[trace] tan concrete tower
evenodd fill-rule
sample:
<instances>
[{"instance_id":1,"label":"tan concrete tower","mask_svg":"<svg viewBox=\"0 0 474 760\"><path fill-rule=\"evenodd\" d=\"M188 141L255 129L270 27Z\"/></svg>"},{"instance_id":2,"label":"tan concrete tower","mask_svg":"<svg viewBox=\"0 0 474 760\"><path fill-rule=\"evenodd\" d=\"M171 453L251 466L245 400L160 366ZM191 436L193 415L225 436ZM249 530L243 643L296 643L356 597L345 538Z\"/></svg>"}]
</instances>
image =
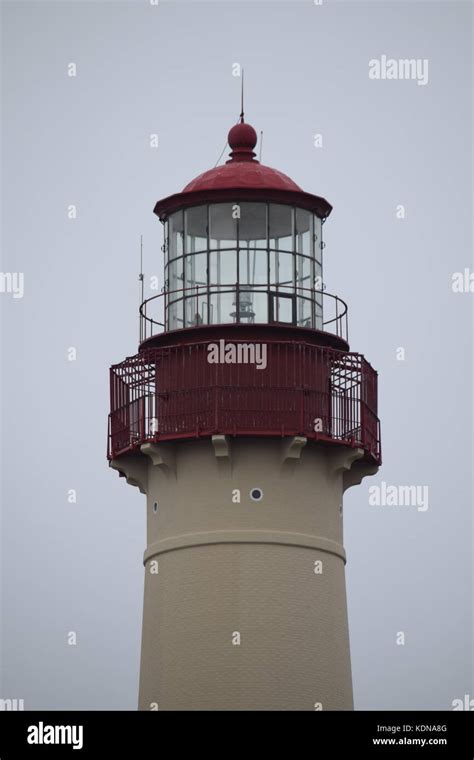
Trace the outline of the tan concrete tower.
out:
<instances>
[{"instance_id":1,"label":"tan concrete tower","mask_svg":"<svg viewBox=\"0 0 474 760\"><path fill-rule=\"evenodd\" d=\"M165 285L161 294L142 302L140 353L111 368L111 412L109 416L109 458L111 466L147 496L147 541L139 708L146 710L316 710L353 708L345 581L342 508L343 492L377 470L381 460L376 373L362 355L349 351L346 304L325 290L322 277L322 225L332 209L325 199L302 191L291 179L255 160L256 132L242 120L229 131L230 160L198 177L181 192L156 203L155 212L164 224Z\"/></svg>"}]
</instances>

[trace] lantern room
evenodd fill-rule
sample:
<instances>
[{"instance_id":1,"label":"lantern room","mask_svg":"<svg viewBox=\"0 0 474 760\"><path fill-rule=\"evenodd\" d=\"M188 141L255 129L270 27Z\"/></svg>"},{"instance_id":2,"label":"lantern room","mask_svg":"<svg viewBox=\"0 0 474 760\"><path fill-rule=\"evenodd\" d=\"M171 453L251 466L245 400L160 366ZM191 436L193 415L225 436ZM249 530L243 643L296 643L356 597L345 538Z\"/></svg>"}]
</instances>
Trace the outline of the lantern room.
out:
<instances>
[{"instance_id":1,"label":"lantern room","mask_svg":"<svg viewBox=\"0 0 474 760\"><path fill-rule=\"evenodd\" d=\"M142 311L142 341L163 329L167 332L206 325L251 324L276 324L327 331L347 340L347 308L342 300L326 292L323 283L323 223L332 209L324 198L306 193L285 174L261 164L255 157L256 131L242 120L229 131L228 140L231 151L228 162L198 176L179 193L158 202L154 210L164 224L164 250L165 262L163 294L145 301Z\"/></svg>"},{"instance_id":2,"label":"lantern room","mask_svg":"<svg viewBox=\"0 0 474 760\"><path fill-rule=\"evenodd\" d=\"M204 324L243 323L281 323L323 329L321 219L308 210L288 205L273 203L236 201L225 203L210 203L179 210L172 214L165 223L165 288L168 292L166 315L166 330L172 330Z\"/></svg>"}]
</instances>

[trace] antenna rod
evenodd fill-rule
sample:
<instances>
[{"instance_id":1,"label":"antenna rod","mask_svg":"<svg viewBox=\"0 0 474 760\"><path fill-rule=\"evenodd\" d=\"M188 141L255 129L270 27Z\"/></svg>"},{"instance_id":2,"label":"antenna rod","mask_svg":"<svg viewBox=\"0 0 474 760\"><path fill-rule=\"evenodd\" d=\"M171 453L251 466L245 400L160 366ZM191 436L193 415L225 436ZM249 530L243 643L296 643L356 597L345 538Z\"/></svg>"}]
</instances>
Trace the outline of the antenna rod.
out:
<instances>
[{"instance_id":1,"label":"antenna rod","mask_svg":"<svg viewBox=\"0 0 474 760\"><path fill-rule=\"evenodd\" d=\"M260 135L260 142L259 159L260 164L262 160L262 155L263 137L263 130L261 130Z\"/></svg>"},{"instance_id":2,"label":"antenna rod","mask_svg":"<svg viewBox=\"0 0 474 760\"><path fill-rule=\"evenodd\" d=\"M240 122L243 123L244 121L244 69L242 69L241 84L241 105Z\"/></svg>"}]
</instances>

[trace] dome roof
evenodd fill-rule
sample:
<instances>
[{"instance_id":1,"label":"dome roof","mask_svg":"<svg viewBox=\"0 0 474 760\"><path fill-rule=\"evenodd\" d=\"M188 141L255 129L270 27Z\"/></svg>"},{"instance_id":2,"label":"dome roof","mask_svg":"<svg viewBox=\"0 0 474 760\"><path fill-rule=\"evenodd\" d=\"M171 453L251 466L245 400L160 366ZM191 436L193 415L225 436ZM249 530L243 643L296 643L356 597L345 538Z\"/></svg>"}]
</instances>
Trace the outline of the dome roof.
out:
<instances>
[{"instance_id":1,"label":"dome roof","mask_svg":"<svg viewBox=\"0 0 474 760\"><path fill-rule=\"evenodd\" d=\"M242 116L241 121L233 126L228 133L228 144L231 149L230 156L226 163L206 171L187 184L181 192L157 202L154 211L163 220L177 209L207 202L221 202L233 200L265 201L298 205L314 212L323 219L330 213L332 206L323 198L306 193L290 178L282 172L262 164L256 159L254 149L257 142L257 133L252 126L244 122Z\"/></svg>"},{"instance_id":2,"label":"dome roof","mask_svg":"<svg viewBox=\"0 0 474 760\"><path fill-rule=\"evenodd\" d=\"M232 161L221 166L216 167L201 174L186 185L182 192L184 193L202 190L218 189L249 188L276 189L297 191L301 192L301 188L286 175L279 171L261 164L257 161L248 162Z\"/></svg>"},{"instance_id":3,"label":"dome roof","mask_svg":"<svg viewBox=\"0 0 474 760\"><path fill-rule=\"evenodd\" d=\"M192 192L202 190L245 188L277 189L301 192L301 188L286 175L272 168L263 165L255 159L254 149L257 141L257 134L252 126L242 121L231 128L228 135L228 143L231 149L230 158L224 165L213 168L201 174L186 185L182 192Z\"/></svg>"}]
</instances>

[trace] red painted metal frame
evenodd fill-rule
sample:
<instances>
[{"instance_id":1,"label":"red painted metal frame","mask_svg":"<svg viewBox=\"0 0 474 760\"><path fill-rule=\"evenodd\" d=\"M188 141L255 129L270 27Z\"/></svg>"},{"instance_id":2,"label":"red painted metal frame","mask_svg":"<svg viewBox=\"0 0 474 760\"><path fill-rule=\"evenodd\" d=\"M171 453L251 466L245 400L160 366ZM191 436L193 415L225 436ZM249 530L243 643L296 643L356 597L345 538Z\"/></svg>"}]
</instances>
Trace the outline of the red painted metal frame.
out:
<instances>
[{"instance_id":1,"label":"red painted metal frame","mask_svg":"<svg viewBox=\"0 0 474 760\"><path fill-rule=\"evenodd\" d=\"M292 190L274 189L263 187L234 187L230 186L226 188L200 190L177 193L167 197L157 202L154 208L154 213L164 222L170 214L182 208L208 203L243 201L256 201L293 205L313 212L322 219L326 219L332 210L332 206L323 198L303 191Z\"/></svg>"},{"instance_id":2,"label":"red painted metal frame","mask_svg":"<svg viewBox=\"0 0 474 760\"><path fill-rule=\"evenodd\" d=\"M362 355L300 341L266 340L267 367L259 370L252 364L212 364L208 362L208 348L212 341L206 340L146 349L111 368L111 412L109 416L108 459L139 449L141 443L208 437L216 433L234 436L286 436L299 435L331 445L340 444L363 448L367 460L377 464L381 463L380 426L377 414L377 374ZM248 340L237 339L233 343L250 345Z\"/></svg>"}]
</instances>

